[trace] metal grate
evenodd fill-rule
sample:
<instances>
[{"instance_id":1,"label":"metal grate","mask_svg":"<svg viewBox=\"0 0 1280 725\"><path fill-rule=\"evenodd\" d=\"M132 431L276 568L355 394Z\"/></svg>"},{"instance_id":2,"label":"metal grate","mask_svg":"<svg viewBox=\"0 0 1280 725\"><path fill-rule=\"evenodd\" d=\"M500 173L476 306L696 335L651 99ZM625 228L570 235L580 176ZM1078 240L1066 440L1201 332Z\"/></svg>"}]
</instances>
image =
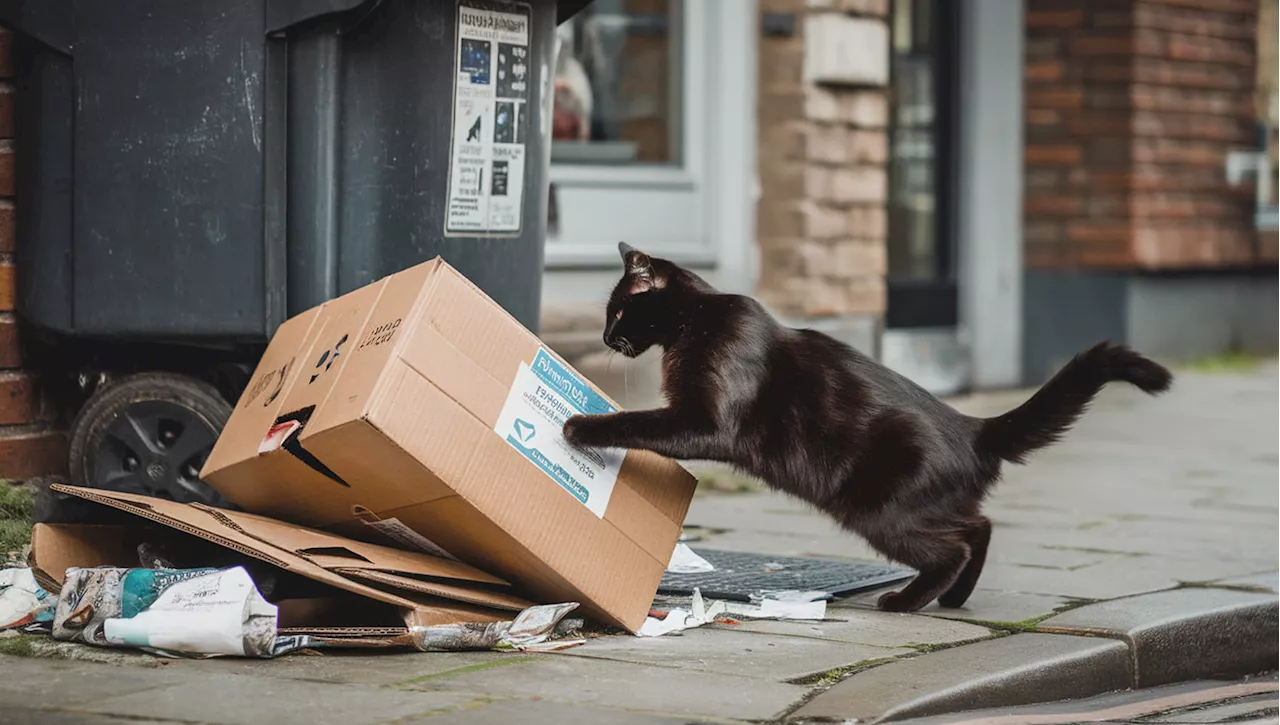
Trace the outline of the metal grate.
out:
<instances>
[{"instance_id":1,"label":"metal grate","mask_svg":"<svg viewBox=\"0 0 1280 725\"><path fill-rule=\"evenodd\" d=\"M915 575L915 571L907 568L876 563L859 563L816 558L775 556L763 554L705 549L693 549L715 567L715 571L702 573L665 573L658 591L661 596L688 596L697 587L705 597L748 602L763 592L792 590L828 592L832 595L844 595L876 588L909 579Z\"/></svg>"}]
</instances>

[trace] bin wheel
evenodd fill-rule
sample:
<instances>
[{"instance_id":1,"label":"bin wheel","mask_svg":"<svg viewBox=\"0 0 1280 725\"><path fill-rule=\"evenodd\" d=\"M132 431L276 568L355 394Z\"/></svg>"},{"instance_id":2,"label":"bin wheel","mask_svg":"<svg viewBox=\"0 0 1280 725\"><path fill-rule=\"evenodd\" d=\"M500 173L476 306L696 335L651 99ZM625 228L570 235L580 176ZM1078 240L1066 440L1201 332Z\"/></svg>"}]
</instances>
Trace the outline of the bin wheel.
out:
<instances>
[{"instance_id":1,"label":"bin wheel","mask_svg":"<svg viewBox=\"0 0 1280 725\"><path fill-rule=\"evenodd\" d=\"M164 373L142 373L125 378L92 394L71 425L69 445L69 466L72 484L226 508L230 504L199 478L199 472L233 409L212 385L183 375Z\"/></svg>"}]
</instances>

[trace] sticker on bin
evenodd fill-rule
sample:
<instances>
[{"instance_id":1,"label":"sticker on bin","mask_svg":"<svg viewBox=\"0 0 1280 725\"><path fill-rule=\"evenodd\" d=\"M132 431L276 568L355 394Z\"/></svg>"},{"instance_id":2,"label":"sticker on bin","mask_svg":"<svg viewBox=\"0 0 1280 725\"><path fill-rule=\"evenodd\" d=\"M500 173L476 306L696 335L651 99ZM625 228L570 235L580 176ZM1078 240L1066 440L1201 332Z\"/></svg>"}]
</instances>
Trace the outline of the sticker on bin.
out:
<instances>
[{"instance_id":1,"label":"sticker on bin","mask_svg":"<svg viewBox=\"0 0 1280 725\"><path fill-rule=\"evenodd\" d=\"M606 414L618 411L583 380L544 350L539 350L532 364L522 363L494 428L497 434L597 516L604 517L626 450L603 449L583 451L574 448L564 439L562 432L565 420L577 414Z\"/></svg>"}]
</instances>

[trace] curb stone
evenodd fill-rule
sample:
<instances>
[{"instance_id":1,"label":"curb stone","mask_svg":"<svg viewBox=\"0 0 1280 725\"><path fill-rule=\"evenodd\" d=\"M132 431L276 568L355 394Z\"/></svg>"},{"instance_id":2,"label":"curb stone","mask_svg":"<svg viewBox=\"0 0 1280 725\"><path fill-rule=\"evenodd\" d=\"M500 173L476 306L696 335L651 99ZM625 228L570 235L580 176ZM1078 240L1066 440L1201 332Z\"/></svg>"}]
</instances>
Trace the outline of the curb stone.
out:
<instances>
[{"instance_id":1,"label":"curb stone","mask_svg":"<svg viewBox=\"0 0 1280 725\"><path fill-rule=\"evenodd\" d=\"M1127 687L1133 678L1127 649L1122 642L1089 637L1027 633L946 649L859 672L809 701L790 716L796 720L817 719L854 720L861 722L882 722L983 707L1020 705L1049 700L1078 698Z\"/></svg>"},{"instance_id":2,"label":"curb stone","mask_svg":"<svg viewBox=\"0 0 1280 725\"><path fill-rule=\"evenodd\" d=\"M793 721L854 720L861 722L886 722L981 708L1016 706L1095 696L1107 692L1203 679L1226 678L1274 670L1277 662L1277 598L1273 595L1237 590L1187 587L1080 606L1040 622L1035 631L939 651L861 671L812 698L789 716Z\"/></svg>"},{"instance_id":3,"label":"curb stone","mask_svg":"<svg viewBox=\"0 0 1280 725\"><path fill-rule=\"evenodd\" d=\"M1233 678L1275 669L1279 655L1278 601L1274 595L1235 590L1188 587L1088 605L1045 619L1036 629L1045 632L1104 637L1122 640L1130 649L1134 664L1135 686L1141 688L1199 679Z\"/></svg>"}]
</instances>

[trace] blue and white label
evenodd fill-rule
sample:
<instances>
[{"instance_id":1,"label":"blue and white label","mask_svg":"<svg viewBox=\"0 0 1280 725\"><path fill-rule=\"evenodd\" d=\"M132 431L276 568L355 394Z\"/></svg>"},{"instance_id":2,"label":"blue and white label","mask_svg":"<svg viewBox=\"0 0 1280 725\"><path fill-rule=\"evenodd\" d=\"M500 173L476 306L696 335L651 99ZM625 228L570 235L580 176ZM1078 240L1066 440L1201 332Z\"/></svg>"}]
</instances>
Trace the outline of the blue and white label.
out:
<instances>
[{"instance_id":1,"label":"blue and white label","mask_svg":"<svg viewBox=\"0 0 1280 725\"><path fill-rule=\"evenodd\" d=\"M604 414L618 412L613 406L576 374L543 350L539 350L532 364L522 363L494 429L498 435L598 517L604 517L626 450L576 450L561 435L565 421L577 414Z\"/></svg>"}]
</instances>

